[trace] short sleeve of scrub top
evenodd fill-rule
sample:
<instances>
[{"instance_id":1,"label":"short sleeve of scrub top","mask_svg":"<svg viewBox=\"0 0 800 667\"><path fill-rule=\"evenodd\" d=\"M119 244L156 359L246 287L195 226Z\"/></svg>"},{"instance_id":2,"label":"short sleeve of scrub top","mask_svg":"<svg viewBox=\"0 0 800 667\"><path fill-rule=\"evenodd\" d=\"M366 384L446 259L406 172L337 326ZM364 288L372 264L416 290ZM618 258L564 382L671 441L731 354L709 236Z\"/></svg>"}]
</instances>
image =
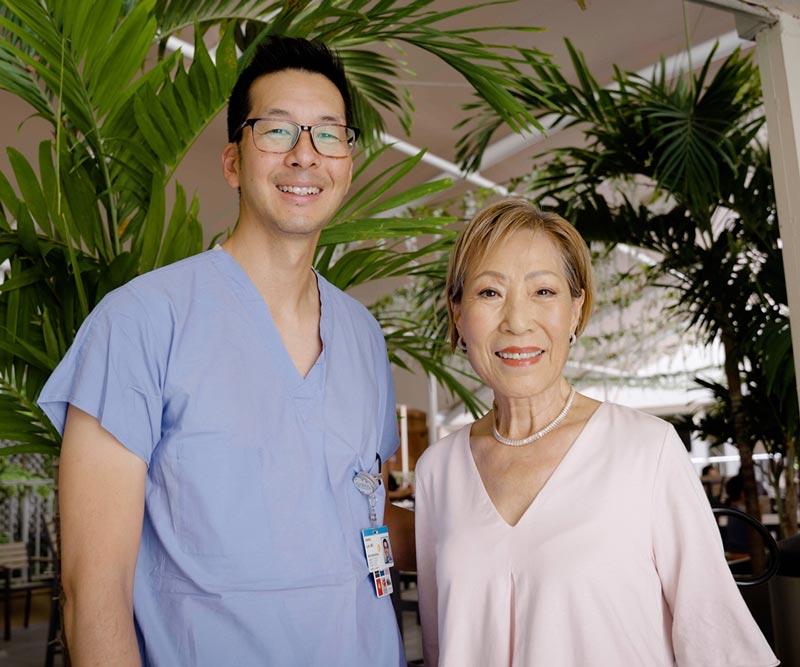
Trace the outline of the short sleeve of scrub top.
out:
<instances>
[{"instance_id":1,"label":"short sleeve of scrub top","mask_svg":"<svg viewBox=\"0 0 800 667\"><path fill-rule=\"evenodd\" d=\"M124 446L149 464L152 453L160 438L161 418L161 377L163 373L162 353L155 343L151 322L136 298L125 286L106 296L84 322L67 354L51 376L39 399L40 405L58 430L63 433L69 403L92 416Z\"/></svg>"}]
</instances>

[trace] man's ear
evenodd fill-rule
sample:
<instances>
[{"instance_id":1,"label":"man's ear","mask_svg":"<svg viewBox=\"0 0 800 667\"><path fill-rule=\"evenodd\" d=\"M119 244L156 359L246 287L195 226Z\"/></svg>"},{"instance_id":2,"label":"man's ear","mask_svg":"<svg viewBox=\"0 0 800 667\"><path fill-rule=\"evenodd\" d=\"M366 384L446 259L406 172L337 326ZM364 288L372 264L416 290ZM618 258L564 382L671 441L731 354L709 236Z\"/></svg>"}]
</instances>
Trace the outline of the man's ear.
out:
<instances>
[{"instance_id":1,"label":"man's ear","mask_svg":"<svg viewBox=\"0 0 800 667\"><path fill-rule=\"evenodd\" d=\"M237 143L231 142L225 145L221 156L223 175L227 183L233 188L239 188L241 184L240 181L240 162L239 147Z\"/></svg>"}]
</instances>

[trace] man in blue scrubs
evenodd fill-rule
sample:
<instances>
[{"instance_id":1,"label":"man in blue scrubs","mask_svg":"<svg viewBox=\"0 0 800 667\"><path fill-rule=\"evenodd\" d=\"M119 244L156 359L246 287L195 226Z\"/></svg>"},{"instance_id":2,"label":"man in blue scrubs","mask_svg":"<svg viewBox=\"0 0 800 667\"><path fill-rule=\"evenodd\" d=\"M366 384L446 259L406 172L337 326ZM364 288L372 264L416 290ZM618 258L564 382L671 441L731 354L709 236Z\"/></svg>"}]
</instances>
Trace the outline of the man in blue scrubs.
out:
<instances>
[{"instance_id":1,"label":"man in blue scrubs","mask_svg":"<svg viewBox=\"0 0 800 667\"><path fill-rule=\"evenodd\" d=\"M73 665L341 667L406 665L390 599L378 598L366 562L360 531L372 525L369 500L352 483L358 473L376 473L398 444L392 384L382 331L366 309L311 270L319 235L342 202L350 184L355 139L345 75L337 58L323 46L298 39L272 38L244 70L229 100L228 143L221 154L224 179L241 194L236 230L222 246L142 276L108 295L89 316L41 395L40 403L64 436L60 471L66 632ZM376 490L377 522L383 514L384 490Z\"/></svg>"}]
</instances>

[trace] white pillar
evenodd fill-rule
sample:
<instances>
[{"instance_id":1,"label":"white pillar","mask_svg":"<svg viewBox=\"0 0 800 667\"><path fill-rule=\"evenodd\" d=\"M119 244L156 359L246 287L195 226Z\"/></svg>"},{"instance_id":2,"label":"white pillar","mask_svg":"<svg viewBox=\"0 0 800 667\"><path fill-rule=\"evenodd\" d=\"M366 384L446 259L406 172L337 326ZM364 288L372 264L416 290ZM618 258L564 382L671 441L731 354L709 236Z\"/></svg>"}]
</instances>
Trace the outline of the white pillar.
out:
<instances>
[{"instance_id":1,"label":"white pillar","mask_svg":"<svg viewBox=\"0 0 800 667\"><path fill-rule=\"evenodd\" d=\"M428 374L428 406L427 417L428 441L428 446L439 440L438 429L438 384L436 379L432 374Z\"/></svg>"},{"instance_id":2,"label":"white pillar","mask_svg":"<svg viewBox=\"0 0 800 667\"><path fill-rule=\"evenodd\" d=\"M757 57L762 81L771 159L781 237L783 244L783 256L789 308L791 316L791 330L798 394L800 395L800 104L800 19L783 12L772 10L778 17L777 23L763 29L756 35Z\"/></svg>"},{"instance_id":3,"label":"white pillar","mask_svg":"<svg viewBox=\"0 0 800 667\"><path fill-rule=\"evenodd\" d=\"M401 461L401 466L403 485L407 485L409 478L409 466L408 443L408 426L407 405L402 403L399 407L400 413L400 439Z\"/></svg>"}]
</instances>

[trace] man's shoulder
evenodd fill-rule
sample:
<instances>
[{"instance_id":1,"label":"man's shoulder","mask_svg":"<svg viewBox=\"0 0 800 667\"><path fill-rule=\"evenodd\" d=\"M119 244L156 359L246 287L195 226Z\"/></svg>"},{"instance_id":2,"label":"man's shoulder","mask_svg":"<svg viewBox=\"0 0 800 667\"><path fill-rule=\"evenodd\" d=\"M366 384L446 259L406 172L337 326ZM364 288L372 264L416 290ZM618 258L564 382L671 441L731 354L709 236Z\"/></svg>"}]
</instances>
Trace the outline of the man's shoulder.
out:
<instances>
[{"instance_id":1,"label":"man's shoulder","mask_svg":"<svg viewBox=\"0 0 800 667\"><path fill-rule=\"evenodd\" d=\"M137 276L121 286L109 292L98 305L98 309L123 310L140 308L157 310L160 305L173 304L186 298L187 294L197 289L198 282L205 282L207 278L214 276L208 272L214 260L214 251L207 251L158 268Z\"/></svg>"},{"instance_id":2,"label":"man's shoulder","mask_svg":"<svg viewBox=\"0 0 800 667\"><path fill-rule=\"evenodd\" d=\"M129 281L126 286L135 290L155 290L167 293L179 290L185 285L187 281L197 277L207 276L211 267L217 258L217 250L209 250L177 261L142 274Z\"/></svg>"}]
</instances>

